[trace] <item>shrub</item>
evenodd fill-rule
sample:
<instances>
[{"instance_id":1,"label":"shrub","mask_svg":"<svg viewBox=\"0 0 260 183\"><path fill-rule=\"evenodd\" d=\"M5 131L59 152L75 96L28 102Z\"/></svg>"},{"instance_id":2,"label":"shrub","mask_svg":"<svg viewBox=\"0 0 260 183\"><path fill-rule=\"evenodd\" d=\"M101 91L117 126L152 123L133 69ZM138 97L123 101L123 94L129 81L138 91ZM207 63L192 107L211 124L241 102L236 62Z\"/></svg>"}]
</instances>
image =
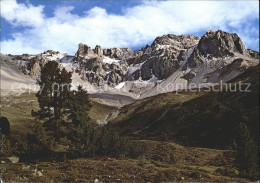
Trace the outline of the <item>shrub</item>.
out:
<instances>
[{"instance_id":1,"label":"shrub","mask_svg":"<svg viewBox=\"0 0 260 183\"><path fill-rule=\"evenodd\" d=\"M0 118L0 134L2 134L6 135L10 134L10 124L7 118L2 116Z\"/></svg>"},{"instance_id":2,"label":"shrub","mask_svg":"<svg viewBox=\"0 0 260 183\"><path fill-rule=\"evenodd\" d=\"M29 155L33 157L38 157L45 156L50 152L54 145L54 138L50 136L46 133L44 129L40 123L36 121L33 125L33 130L32 132L27 134L27 139L26 137L27 143L27 148L25 154Z\"/></svg>"},{"instance_id":3,"label":"shrub","mask_svg":"<svg viewBox=\"0 0 260 183\"><path fill-rule=\"evenodd\" d=\"M133 141L129 140L128 139L124 137L120 137L117 131L110 131L106 129L108 128L104 128L101 135L99 137L96 142L96 151L97 155L102 155L116 157L123 156L127 156L129 157L133 155L134 149L134 145Z\"/></svg>"},{"instance_id":4,"label":"shrub","mask_svg":"<svg viewBox=\"0 0 260 183\"><path fill-rule=\"evenodd\" d=\"M94 141L93 143L94 137L94 130L92 126L90 124L86 123L82 123L81 125L71 127L70 132L67 138L71 140L70 151L72 155L77 157L80 156L90 156L94 155Z\"/></svg>"},{"instance_id":5,"label":"shrub","mask_svg":"<svg viewBox=\"0 0 260 183\"><path fill-rule=\"evenodd\" d=\"M10 141L9 142L8 137L10 133L10 124L7 118L1 116L0 119L0 147L1 155L7 156L11 154L11 150Z\"/></svg>"}]
</instances>

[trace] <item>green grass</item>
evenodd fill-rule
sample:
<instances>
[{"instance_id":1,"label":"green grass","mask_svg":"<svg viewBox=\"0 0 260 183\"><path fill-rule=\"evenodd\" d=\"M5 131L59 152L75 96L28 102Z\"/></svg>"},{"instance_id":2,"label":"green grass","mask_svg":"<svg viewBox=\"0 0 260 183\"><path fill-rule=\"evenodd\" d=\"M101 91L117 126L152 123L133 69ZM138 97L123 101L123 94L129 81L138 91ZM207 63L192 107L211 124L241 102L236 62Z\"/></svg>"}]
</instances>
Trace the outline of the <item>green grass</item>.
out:
<instances>
[{"instance_id":1,"label":"green grass","mask_svg":"<svg viewBox=\"0 0 260 183\"><path fill-rule=\"evenodd\" d=\"M11 130L15 131L26 132L30 131L30 124L34 122L35 118L31 116L31 110L37 111L39 108L37 98L35 94L36 93L23 93L20 95L15 95L5 96L1 97L1 116L6 116L9 121L11 126ZM117 110L117 108L112 106L105 105L100 103L94 99L91 99L93 106L89 114L93 122L97 122L98 120L103 121L106 117L106 116L112 112Z\"/></svg>"},{"instance_id":2,"label":"green grass","mask_svg":"<svg viewBox=\"0 0 260 183\"><path fill-rule=\"evenodd\" d=\"M34 93L24 93L18 96L13 95L11 96L7 96L1 97L1 116L3 116L7 117L9 121L11 126L11 130L15 130L15 131L19 129L21 131L28 131L27 125L33 122L35 118L31 116L31 110L38 110L38 104L37 99Z\"/></svg>"}]
</instances>

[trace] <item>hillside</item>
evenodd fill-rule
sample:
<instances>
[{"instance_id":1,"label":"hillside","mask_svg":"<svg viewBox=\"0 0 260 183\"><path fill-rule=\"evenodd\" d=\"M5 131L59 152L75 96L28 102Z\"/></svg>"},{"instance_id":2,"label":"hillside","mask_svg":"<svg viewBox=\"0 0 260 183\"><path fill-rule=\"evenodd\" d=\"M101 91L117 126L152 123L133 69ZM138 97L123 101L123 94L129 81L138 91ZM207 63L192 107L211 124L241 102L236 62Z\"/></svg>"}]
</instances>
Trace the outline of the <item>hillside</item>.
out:
<instances>
[{"instance_id":1,"label":"hillside","mask_svg":"<svg viewBox=\"0 0 260 183\"><path fill-rule=\"evenodd\" d=\"M240 122L246 123L249 127L256 140L258 138L259 94L259 65L249 70L232 80L232 88L241 81L245 83L251 83L250 88L251 92L207 92L203 91L198 93L189 91L176 94L176 92L164 94L139 101L124 107L120 111L119 116L110 122L110 126L118 128L122 135L132 136L139 139L168 140L173 141L183 145L216 148L227 148L232 147L236 134L237 127ZM245 89L246 85L241 87Z\"/></svg>"}]
</instances>

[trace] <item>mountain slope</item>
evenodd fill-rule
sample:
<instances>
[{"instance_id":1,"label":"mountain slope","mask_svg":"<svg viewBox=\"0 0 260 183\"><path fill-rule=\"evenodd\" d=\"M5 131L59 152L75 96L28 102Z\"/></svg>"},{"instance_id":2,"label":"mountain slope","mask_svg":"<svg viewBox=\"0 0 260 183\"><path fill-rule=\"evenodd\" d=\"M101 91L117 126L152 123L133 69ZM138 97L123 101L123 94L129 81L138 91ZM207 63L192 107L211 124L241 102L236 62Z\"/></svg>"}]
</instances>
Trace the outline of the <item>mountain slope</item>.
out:
<instances>
[{"instance_id":1,"label":"mountain slope","mask_svg":"<svg viewBox=\"0 0 260 183\"><path fill-rule=\"evenodd\" d=\"M1 79L0 83L1 87L1 96L6 95L23 92L26 90L32 90L37 91L38 89L35 83L35 80L29 76L22 73L17 65L17 63L14 63L11 58L2 54L0 54L1 66L1 72L0 70L1 75ZM24 62L21 62L18 66L23 67Z\"/></svg>"},{"instance_id":2,"label":"mountain slope","mask_svg":"<svg viewBox=\"0 0 260 183\"><path fill-rule=\"evenodd\" d=\"M136 102L122 109L119 117L121 118L112 120L110 125L118 129L121 133L123 135L131 136L143 139L162 140L170 140L184 145L217 148L227 148L232 146L235 138L238 125L241 122L246 123L255 139L258 137L259 111L259 66L252 68L233 80L230 88L232 89L236 86L238 87L239 81L251 84L250 88L251 92L240 91L236 92L229 91L215 92L206 92L204 91L196 97L187 101L176 103L170 101L176 97L188 95L184 92L177 95L174 92L160 95L156 97L152 97L140 102ZM169 105L155 105L151 106L144 103L157 99L155 98L160 98L161 101L165 100L169 101ZM133 109L137 109L129 114L124 115L125 111ZM242 84L241 88L245 90L247 86ZM148 108L144 110L145 106L149 106Z\"/></svg>"}]
</instances>

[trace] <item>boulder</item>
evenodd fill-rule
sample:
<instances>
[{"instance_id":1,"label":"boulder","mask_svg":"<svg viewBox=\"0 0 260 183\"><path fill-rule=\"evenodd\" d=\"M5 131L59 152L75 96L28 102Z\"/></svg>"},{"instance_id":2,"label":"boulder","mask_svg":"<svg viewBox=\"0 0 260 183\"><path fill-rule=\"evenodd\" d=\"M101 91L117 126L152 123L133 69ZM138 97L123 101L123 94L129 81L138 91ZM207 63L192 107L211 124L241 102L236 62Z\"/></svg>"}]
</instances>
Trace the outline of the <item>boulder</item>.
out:
<instances>
[{"instance_id":1,"label":"boulder","mask_svg":"<svg viewBox=\"0 0 260 183\"><path fill-rule=\"evenodd\" d=\"M8 157L9 160L13 163L17 163L19 161L19 157L15 156L11 156L13 157Z\"/></svg>"}]
</instances>

